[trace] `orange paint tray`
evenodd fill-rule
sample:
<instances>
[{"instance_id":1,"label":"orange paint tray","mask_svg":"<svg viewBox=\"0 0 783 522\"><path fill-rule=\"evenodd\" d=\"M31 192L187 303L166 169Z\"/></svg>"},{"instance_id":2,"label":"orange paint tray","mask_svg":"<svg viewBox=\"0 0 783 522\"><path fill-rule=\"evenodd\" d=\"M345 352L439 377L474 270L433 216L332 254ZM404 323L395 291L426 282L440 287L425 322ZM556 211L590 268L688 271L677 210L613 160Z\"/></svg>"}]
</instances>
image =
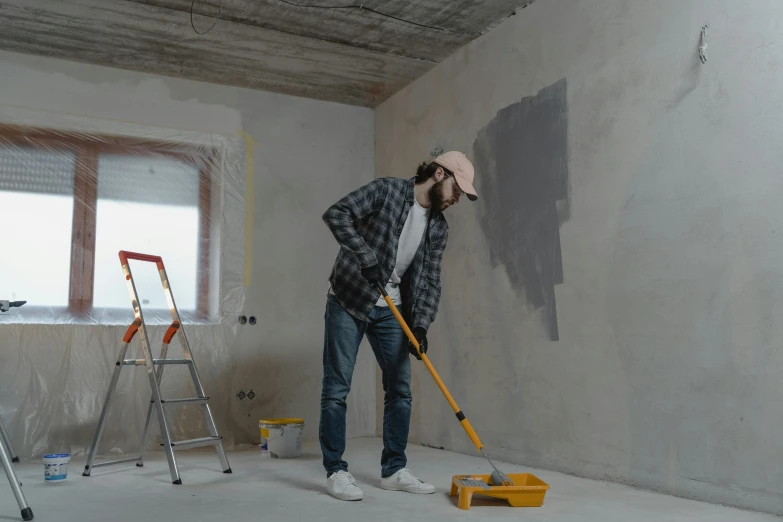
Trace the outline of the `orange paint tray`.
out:
<instances>
[{"instance_id":1,"label":"orange paint tray","mask_svg":"<svg viewBox=\"0 0 783 522\"><path fill-rule=\"evenodd\" d=\"M532 474L507 474L513 482L514 486L493 486L490 482L490 475L473 474L469 475L453 475L450 496L459 495L458 508L465 510L469 509L474 495L485 497L504 499L512 507L539 507L543 505L545 495L550 486ZM466 479L483 482L487 485L486 490L482 485L470 486L462 486L461 479Z\"/></svg>"}]
</instances>

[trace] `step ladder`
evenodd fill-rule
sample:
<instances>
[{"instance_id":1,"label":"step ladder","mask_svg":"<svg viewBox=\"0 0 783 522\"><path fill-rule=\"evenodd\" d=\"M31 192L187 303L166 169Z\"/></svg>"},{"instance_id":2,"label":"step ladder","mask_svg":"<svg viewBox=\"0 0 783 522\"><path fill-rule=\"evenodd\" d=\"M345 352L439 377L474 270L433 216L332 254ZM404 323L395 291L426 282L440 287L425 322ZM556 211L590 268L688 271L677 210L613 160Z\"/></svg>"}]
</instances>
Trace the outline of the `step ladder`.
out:
<instances>
[{"instance_id":1,"label":"step ladder","mask_svg":"<svg viewBox=\"0 0 783 522\"><path fill-rule=\"evenodd\" d=\"M137 466L142 467L154 408L159 422L163 448L166 454L173 484L182 484L174 451L206 446L215 446L224 473L232 473L222 445L222 438L218 433L198 373L179 315L161 257L120 250L119 255L132 303L135 318L123 337L122 344L86 464L83 476L90 476L92 469L115 464L135 462ZM106 462L92 463L105 425L107 414L123 366L145 366L149 379L152 393L142 437L139 456ZM156 263L173 321L164 334L159 358L153 358L138 296L129 264L129 259ZM201 407L210 436L188 440L171 441L165 408L196 404ZM160 389L164 365L187 365L196 391L196 397L180 399L162 399ZM125 359L127 349L137 332L139 333L144 359ZM175 359L167 358L168 348L175 335L179 338L184 358Z\"/></svg>"},{"instance_id":2,"label":"step ladder","mask_svg":"<svg viewBox=\"0 0 783 522\"><path fill-rule=\"evenodd\" d=\"M18 505L20 509L23 520L28 521L33 520L33 513L27 502L23 492L22 493L21 485L15 472L12 462L19 462L19 458L14 453L9 436L1 419L0 420L0 458Z\"/></svg>"}]
</instances>

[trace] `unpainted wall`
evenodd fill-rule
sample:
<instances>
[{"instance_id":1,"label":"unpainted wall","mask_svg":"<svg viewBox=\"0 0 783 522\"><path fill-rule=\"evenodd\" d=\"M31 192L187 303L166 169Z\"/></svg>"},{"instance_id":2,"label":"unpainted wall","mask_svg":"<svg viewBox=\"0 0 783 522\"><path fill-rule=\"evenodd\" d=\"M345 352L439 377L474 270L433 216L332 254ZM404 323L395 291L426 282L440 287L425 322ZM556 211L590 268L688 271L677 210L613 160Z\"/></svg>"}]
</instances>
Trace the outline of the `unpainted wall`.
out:
<instances>
[{"instance_id":1,"label":"unpainted wall","mask_svg":"<svg viewBox=\"0 0 783 522\"><path fill-rule=\"evenodd\" d=\"M460 149L476 162L479 202L464 201L447 211L452 231L446 252L440 313L430 332L430 358L494 457L589 477L618 481L683 496L781 514L782 472L776 458L783 411L783 353L777 348L783 331L782 192L779 176L783 137L779 130L783 81L783 4L772 0L750 2L678 0L639 2L620 0L540 0L456 54L376 110L376 176L409 176L433 149ZM473 448L424 367L415 365L413 440L472 454ZM706 64L698 58L701 27L708 23Z\"/></svg>"},{"instance_id":2,"label":"unpainted wall","mask_svg":"<svg viewBox=\"0 0 783 522\"><path fill-rule=\"evenodd\" d=\"M238 294L227 298L245 304L217 325L185 325L214 415L228 446L259 443L258 419L265 417L304 417L306 439L316 440L319 415L324 310L329 272L338 246L321 220L322 212L343 194L373 178L373 113L368 109L176 79L170 79L69 62L0 52L0 115L14 115L13 124L27 114L36 124L81 118L173 132L198 132L241 139L239 130L253 137L254 192L238 196L255 202L252 222L227 220L235 229L221 231L226 245L220 260L240 265L226 274L236 279L222 282ZM126 325L56 324L14 324L13 313L0 315L0 413L11 434L16 451L24 457L39 456L45 452L70 451L77 454L89 447ZM108 425L101 451L137 451L150 391L143 369L134 375L121 377L118 400ZM367 345L361 351L349 400L348 435L373 435L375 422L374 360ZM204 428L197 410L176 417L175 439L194 437ZM244 226L252 227L251 285L242 287L245 239ZM164 377L164 392L186 392L187 375L174 372ZM258 318L256 326L238 325L239 314ZM256 398L239 400L236 393L253 389ZM165 327L155 326L151 337L159 340Z\"/></svg>"}]
</instances>

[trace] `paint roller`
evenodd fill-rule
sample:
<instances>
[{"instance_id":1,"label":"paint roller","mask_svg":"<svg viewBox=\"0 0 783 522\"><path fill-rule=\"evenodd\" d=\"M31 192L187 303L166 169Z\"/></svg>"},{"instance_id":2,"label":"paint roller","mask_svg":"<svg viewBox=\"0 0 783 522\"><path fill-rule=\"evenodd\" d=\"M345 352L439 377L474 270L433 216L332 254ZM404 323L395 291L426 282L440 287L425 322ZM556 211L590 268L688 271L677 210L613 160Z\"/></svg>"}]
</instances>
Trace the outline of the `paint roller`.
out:
<instances>
[{"instance_id":1,"label":"paint roller","mask_svg":"<svg viewBox=\"0 0 783 522\"><path fill-rule=\"evenodd\" d=\"M460 423L477 450L490 464L494 470L490 476L490 482L496 486L514 486L513 482L507 475L500 471L488 457L484 451L484 447L475 431L451 395L429 360L425 353L421 353L419 344L412 332L384 288L380 283L376 283L377 287L384 299L403 329L411 343L415 346L417 352L455 413Z\"/></svg>"}]
</instances>

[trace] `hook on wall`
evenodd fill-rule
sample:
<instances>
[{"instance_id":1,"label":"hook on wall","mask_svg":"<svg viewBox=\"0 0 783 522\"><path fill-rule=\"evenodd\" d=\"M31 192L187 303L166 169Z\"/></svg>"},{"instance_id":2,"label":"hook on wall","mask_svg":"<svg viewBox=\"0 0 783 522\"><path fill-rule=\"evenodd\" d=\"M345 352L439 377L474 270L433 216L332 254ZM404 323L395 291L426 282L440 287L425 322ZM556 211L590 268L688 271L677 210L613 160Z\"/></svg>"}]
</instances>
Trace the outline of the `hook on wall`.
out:
<instances>
[{"instance_id":1,"label":"hook on wall","mask_svg":"<svg viewBox=\"0 0 783 522\"><path fill-rule=\"evenodd\" d=\"M701 39L699 47L698 46L699 57L702 63L706 63L707 59L706 55L707 45L707 31L708 25L705 24L701 30Z\"/></svg>"}]
</instances>

